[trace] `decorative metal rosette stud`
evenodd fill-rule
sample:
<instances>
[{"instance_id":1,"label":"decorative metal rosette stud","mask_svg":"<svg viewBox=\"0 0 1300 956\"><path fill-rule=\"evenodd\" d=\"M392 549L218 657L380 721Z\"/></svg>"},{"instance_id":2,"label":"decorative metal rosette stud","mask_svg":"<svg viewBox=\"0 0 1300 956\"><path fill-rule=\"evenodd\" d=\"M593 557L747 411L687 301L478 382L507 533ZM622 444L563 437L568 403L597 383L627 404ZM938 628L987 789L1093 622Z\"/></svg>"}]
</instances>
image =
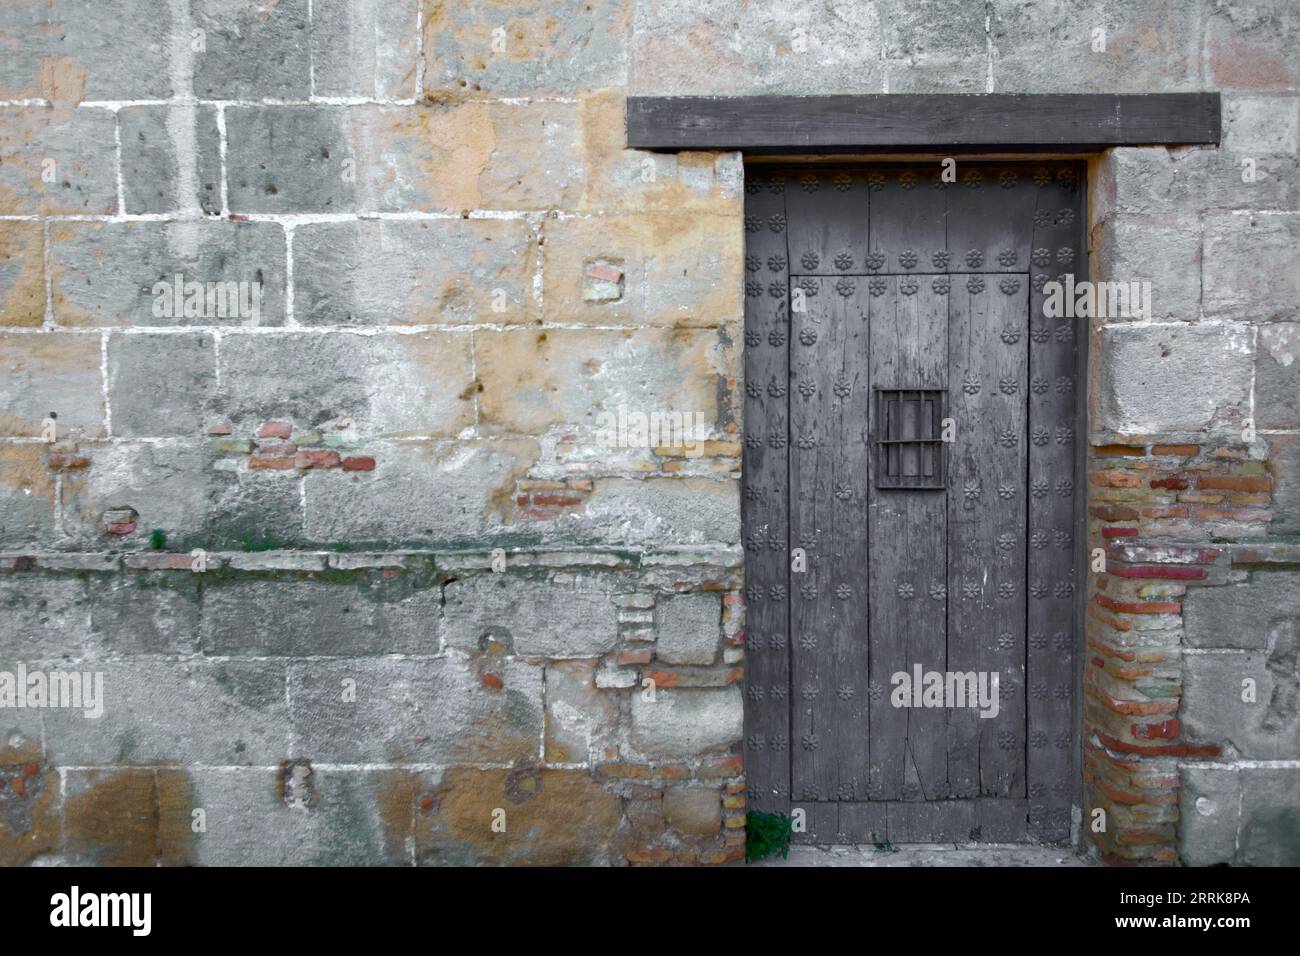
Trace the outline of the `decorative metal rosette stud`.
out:
<instances>
[{"instance_id":1,"label":"decorative metal rosette stud","mask_svg":"<svg viewBox=\"0 0 1300 956\"><path fill-rule=\"evenodd\" d=\"M909 582L901 582L896 587L896 593L898 597L905 600L909 600L913 598L915 594L915 587Z\"/></svg>"},{"instance_id":2,"label":"decorative metal rosette stud","mask_svg":"<svg viewBox=\"0 0 1300 956\"><path fill-rule=\"evenodd\" d=\"M928 589L929 596L935 600L944 600L947 596L947 587L943 583L931 583Z\"/></svg>"},{"instance_id":3,"label":"decorative metal rosette stud","mask_svg":"<svg viewBox=\"0 0 1300 956\"><path fill-rule=\"evenodd\" d=\"M841 271L846 271L852 268L854 261L853 256L845 250L835 257L834 262L837 269Z\"/></svg>"},{"instance_id":4,"label":"decorative metal rosette stud","mask_svg":"<svg viewBox=\"0 0 1300 956\"><path fill-rule=\"evenodd\" d=\"M868 286L869 292L873 297L877 297L885 293L887 287L887 283L885 279L881 277L874 277L869 280Z\"/></svg>"},{"instance_id":5,"label":"decorative metal rosette stud","mask_svg":"<svg viewBox=\"0 0 1300 956\"><path fill-rule=\"evenodd\" d=\"M883 173L873 170L867 175L867 185L870 190L874 192L881 190L885 182L885 177Z\"/></svg>"},{"instance_id":6,"label":"decorative metal rosette stud","mask_svg":"<svg viewBox=\"0 0 1300 956\"><path fill-rule=\"evenodd\" d=\"M979 482L976 481L966 482L963 488L963 496L965 501L973 503L979 500L982 493L982 488Z\"/></svg>"},{"instance_id":7,"label":"decorative metal rosette stud","mask_svg":"<svg viewBox=\"0 0 1300 956\"><path fill-rule=\"evenodd\" d=\"M853 294L856 290L856 283L851 279L845 277L838 280L835 285L836 292L843 297L847 297Z\"/></svg>"},{"instance_id":8,"label":"decorative metal rosette stud","mask_svg":"<svg viewBox=\"0 0 1300 956\"><path fill-rule=\"evenodd\" d=\"M839 173L834 176L832 181L835 189L841 192L848 191L852 186L853 181L851 176L845 173Z\"/></svg>"},{"instance_id":9,"label":"decorative metal rosette stud","mask_svg":"<svg viewBox=\"0 0 1300 956\"><path fill-rule=\"evenodd\" d=\"M1036 394L1042 394L1046 393L1049 387L1049 382L1044 376L1038 375L1031 380L1031 390Z\"/></svg>"},{"instance_id":10,"label":"decorative metal rosette stud","mask_svg":"<svg viewBox=\"0 0 1300 956\"><path fill-rule=\"evenodd\" d=\"M834 394L838 397L843 398L847 398L852 392L852 385L849 379L842 375L837 377L833 385Z\"/></svg>"},{"instance_id":11,"label":"decorative metal rosette stud","mask_svg":"<svg viewBox=\"0 0 1300 956\"><path fill-rule=\"evenodd\" d=\"M1017 489L1015 484L1010 482L1002 482L998 484L997 493L999 499L1008 500L1015 498Z\"/></svg>"},{"instance_id":12,"label":"decorative metal rosette stud","mask_svg":"<svg viewBox=\"0 0 1300 956\"><path fill-rule=\"evenodd\" d=\"M999 282L999 288L1004 294L1009 295L1015 294L1020 289L1020 280L1015 277L1008 276L1003 278Z\"/></svg>"},{"instance_id":13,"label":"decorative metal rosette stud","mask_svg":"<svg viewBox=\"0 0 1300 956\"><path fill-rule=\"evenodd\" d=\"M972 395L978 394L981 390L981 382L979 378L968 373L964 378L962 384L962 390L965 394Z\"/></svg>"},{"instance_id":14,"label":"decorative metal rosette stud","mask_svg":"<svg viewBox=\"0 0 1300 956\"><path fill-rule=\"evenodd\" d=\"M760 217L753 215L746 215L744 222L746 231L750 233L758 232L762 227L762 221Z\"/></svg>"},{"instance_id":15,"label":"decorative metal rosette stud","mask_svg":"<svg viewBox=\"0 0 1300 956\"><path fill-rule=\"evenodd\" d=\"M801 257L801 263L804 268L810 270L814 270L818 268L820 264L820 258L815 252L805 252Z\"/></svg>"},{"instance_id":16,"label":"decorative metal rosette stud","mask_svg":"<svg viewBox=\"0 0 1300 956\"><path fill-rule=\"evenodd\" d=\"M982 251L975 249L970 249L966 254L964 258L968 266L972 268L977 268L983 265L984 256Z\"/></svg>"},{"instance_id":17,"label":"decorative metal rosette stud","mask_svg":"<svg viewBox=\"0 0 1300 956\"><path fill-rule=\"evenodd\" d=\"M1014 535L1008 532L1005 532L998 535L996 542L999 549L1005 551L1010 551L1015 547L1017 539Z\"/></svg>"},{"instance_id":18,"label":"decorative metal rosette stud","mask_svg":"<svg viewBox=\"0 0 1300 956\"><path fill-rule=\"evenodd\" d=\"M787 392L787 388L784 382L777 381L776 379L772 379L769 383L766 390L769 396L776 398L780 398L785 396Z\"/></svg>"},{"instance_id":19,"label":"decorative metal rosette stud","mask_svg":"<svg viewBox=\"0 0 1300 956\"><path fill-rule=\"evenodd\" d=\"M917 264L919 258L915 250L909 248L901 252L898 258L900 266L906 269L911 269Z\"/></svg>"},{"instance_id":20,"label":"decorative metal rosette stud","mask_svg":"<svg viewBox=\"0 0 1300 956\"><path fill-rule=\"evenodd\" d=\"M912 190L916 186L918 179L917 175L912 170L907 170L899 175L899 184L905 190Z\"/></svg>"},{"instance_id":21,"label":"decorative metal rosette stud","mask_svg":"<svg viewBox=\"0 0 1300 956\"><path fill-rule=\"evenodd\" d=\"M982 293L985 288L985 283L983 277L976 275L971 275L968 279L966 284L968 291L974 294Z\"/></svg>"},{"instance_id":22,"label":"decorative metal rosette stud","mask_svg":"<svg viewBox=\"0 0 1300 956\"><path fill-rule=\"evenodd\" d=\"M998 435L998 443L1003 447L1009 448L1018 446L1018 435L1016 431L1010 428L1003 428Z\"/></svg>"},{"instance_id":23,"label":"decorative metal rosette stud","mask_svg":"<svg viewBox=\"0 0 1300 956\"><path fill-rule=\"evenodd\" d=\"M1012 188L1018 183L1018 176L1016 172L1012 170L1003 170L998 177L999 185L1003 188Z\"/></svg>"},{"instance_id":24,"label":"decorative metal rosette stud","mask_svg":"<svg viewBox=\"0 0 1300 956\"><path fill-rule=\"evenodd\" d=\"M806 297L814 297L818 294L819 288L819 284L817 280L810 277L805 277L799 281L798 288L803 292Z\"/></svg>"},{"instance_id":25,"label":"decorative metal rosette stud","mask_svg":"<svg viewBox=\"0 0 1300 956\"><path fill-rule=\"evenodd\" d=\"M1019 342L1021 337L1021 330L1014 326L1008 325L1001 330L999 337L1006 344L1013 345Z\"/></svg>"},{"instance_id":26,"label":"decorative metal rosette stud","mask_svg":"<svg viewBox=\"0 0 1300 956\"><path fill-rule=\"evenodd\" d=\"M745 283L746 296L752 298L762 296L763 288L761 282L750 280Z\"/></svg>"},{"instance_id":27,"label":"decorative metal rosette stud","mask_svg":"<svg viewBox=\"0 0 1300 956\"><path fill-rule=\"evenodd\" d=\"M977 169L975 170L967 170L962 178L962 184L968 188L977 189L983 185L984 177L983 172Z\"/></svg>"},{"instance_id":28,"label":"decorative metal rosette stud","mask_svg":"<svg viewBox=\"0 0 1300 956\"><path fill-rule=\"evenodd\" d=\"M1056 259L1058 263L1063 264L1070 263L1074 257L1074 251L1073 247L1067 246L1061 246L1056 253Z\"/></svg>"},{"instance_id":29,"label":"decorative metal rosette stud","mask_svg":"<svg viewBox=\"0 0 1300 956\"><path fill-rule=\"evenodd\" d=\"M949 293L951 285L950 277L946 276L938 276L933 279L931 285L934 292L940 295L945 295Z\"/></svg>"},{"instance_id":30,"label":"decorative metal rosette stud","mask_svg":"<svg viewBox=\"0 0 1300 956\"><path fill-rule=\"evenodd\" d=\"M785 345L786 339L784 331L778 328L769 332L768 339L769 343L774 347L781 347Z\"/></svg>"},{"instance_id":31,"label":"decorative metal rosette stud","mask_svg":"<svg viewBox=\"0 0 1300 956\"><path fill-rule=\"evenodd\" d=\"M783 214L777 213L769 217L768 222L769 229L773 232L778 233L785 231L787 222L786 218Z\"/></svg>"},{"instance_id":32,"label":"decorative metal rosette stud","mask_svg":"<svg viewBox=\"0 0 1300 956\"><path fill-rule=\"evenodd\" d=\"M1051 434L1046 427L1039 426L1034 429L1031 434L1031 441L1036 446L1044 446L1050 442Z\"/></svg>"},{"instance_id":33,"label":"decorative metal rosette stud","mask_svg":"<svg viewBox=\"0 0 1300 956\"><path fill-rule=\"evenodd\" d=\"M1036 185L1040 187L1044 187L1051 183L1052 179L1051 173L1048 169L1041 167L1035 169L1033 176L1033 180Z\"/></svg>"},{"instance_id":34,"label":"decorative metal rosette stud","mask_svg":"<svg viewBox=\"0 0 1300 956\"><path fill-rule=\"evenodd\" d=\"M1019 386L1018 380L1013 377L1004 377L999 380L999 389L1001 393L1008 395L1018 394Z\"/></svg>"},{"instance_id":35,"label":"decorative metal rosette stud","mask_svg":"<svg viewBox=\"0 0 1300 956\"><path fill-rule=\"evenodd\" d=\"M836 597L841 600L846 600L852 596L853 592L852 588L848 585L842 583L836 587Z\"/></svg>"},{"instance_id":36,"label":"decorative metal rosette stud","mask_svg":"<svg viewBox=\"0 0 1300 956\"><path fill-rule=\"evenodd\" d=\"M784 193L785 187L785 180L783 176L778 175L771 177L768 183L769 192L776 194Z\"/></svg>"},{"instance_id":37,"label":"decorative metal rosette stud","mask_svg":"<svg viewBox=\"0 0 1300 956\"><path fill-rule=\"evenodd\" d=\"M1044 325L1038 325L1031 328L1030 333L1032 340L1036 343L1046 343L1050 337L1050 330Z\"/></svg>"},{"instance_id":38,"label":"decorative metal rosette stud","mask_svg":"<svg viewBox=\"0 0 1300 956\"><path fill-rule=\"evenodd\" d=\"M801 188L808 193L813 193L817 191L819 187L819 180L817 176L813 174L805 174L800 179Z\"/></svg>"},{"instance_id":39,"label":"decorative metal rosette stud","mask_svg":"<svg viewBox=\"0 0 1300 956\"><path fill-rule=\"evenodd\" d=\"M886 261L885 254L878 252L872 252L867 255L865 260L867 268L873 271L881 269L884 265Z\"/></svg>"},{"instance_id":40,"label":"decorative metal rosette stud","mask_svg":"<svg viewBox=\"0 0 1300 956\"><path fill-rule=\"evenodd\" d=\"M1059 497L1067 497L1073 494L1074 488L1073 480L1068 478L1060 478L1056 484L1056 491Z\"/></svg>"},{"instance_id":41,"label":"decorative metal rosette stud","mask_svg":"<svg viewBox=\"0 0 1300 956\"><path fill-rule=\"evenodd\" d=\"M912 276L905 276L900 279L899 285L899 289L902 294L909 296L915 294L919 288L919 284L916 278Z\"/></svg>"},{"instance_id":42,"label":"decorative metal rosette stud","mask_svg":"<svg viewBox=\"0 0 1300 956\"><path fill-rule=\"evenodd\" d=\"M811 398L816 392L816 386L813 381L804 379L800 381L797 387L800 395L806 399Z\"/></svg>"},{"instance_id":43,"label":"decorative metal rosette stud","mask_svg":"<svg viewBox=\"0 0 1300 956\"><path fill-rule=\"evenodd\" d=\"M1031 256L1031 263L1036 266L1040 267L1044 267L1050 264L1052 259L1052 255L1050 249L1038 247L1033 249Z\"/></svg>"},{"instance_id":44,"label":"decorative metal rosette stud","mask_svg":"<svg viewBox=\"0 0 1300 956\"><path fill-rule=\"evenodd\" d=\"M785 270L787 262L784 256L774 255L768 258L767 263L769 270L773 272L781 272Z\"/></svg>"},{"instance_id":45,"label":"decorative metal rosette stud","mask_svg":"<svg viewBox=\"0 0 1300 956\"><path fill-rule=\"evenodd\" d=\"M761 260L757 255L751 254L746 255L746 269L750 272L757 272L761 267Z\"/></svg>"},{"instance_id":46,"label":"decorative metal rosette stud","mask_svg":"<svg viewBox=\"0 0 1300 956\"><path fill-rule=\"evenodd\" d=\"M931 260L934 267L939 269L943 269L947 267L951 258L950 253L945 250L939 250L932 253Z\"/></svg>"},{"instance_id":47,"label":"decorative metal rosette stud","mask_svg":"<svg viewBox=\"0 0 1300 956\"><path fill-rule=\"evenodd\" d=\"M812 327L804 327L799 334L799 340L802 345L807 346L811 346L815 344L817 340L817 333Z\"/></svg>"},{"instance_id":48,"label":"decorative metal rosette stud","mask_svg":"<svg viewBox=\"0 0 1300 956\"><path fill-rule=\"evenodd\" d=\"M1055 221L1057 225L1068 225L1074 223L1075 215L1073 208L1065 207L1059 210L1056 214Z\"/></svg>"},{"instance_id":49,"label":"decorative metal rosette stud","mask_svg":"<svg viewBox=\"0 0 1300 956\"><path fill-rule=\"evenodd\" d=\"M769 296L776 298L783 298L786 293L786 285L782 282L773 282L768 286Z\"/></svg>"}]
</instances>

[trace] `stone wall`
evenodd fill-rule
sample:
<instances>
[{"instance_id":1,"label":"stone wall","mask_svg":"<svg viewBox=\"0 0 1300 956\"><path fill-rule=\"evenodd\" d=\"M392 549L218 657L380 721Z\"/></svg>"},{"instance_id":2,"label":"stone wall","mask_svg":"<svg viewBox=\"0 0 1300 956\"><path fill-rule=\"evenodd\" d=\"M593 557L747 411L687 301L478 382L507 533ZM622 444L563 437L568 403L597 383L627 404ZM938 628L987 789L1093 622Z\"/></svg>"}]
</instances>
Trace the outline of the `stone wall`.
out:
<instances>
[{"instance_id":1,"label":"stone wall","mask_svg":"<svg viewBox=\"0 0 1300 956\"><path fill-rule=\"evenodd\" d=\"M630 94L1222 90L1225 134L1221 149L1116 149L1093 162L1090 185L1094 277L1153 281L1155 313L1149 320L1100 322L1092 334L1090 547L1108 547L1108 568L1089 588L1083 834L1111 860L1295 863L1300 762L1296 699L1296 541L1300 539L1300 252L1300 17L1290 1L1067 2L858 0L811 5L772 0L482 0L13 0L0 11L0 662L105 673L104 717L52 710L0 710L0 862L723 862L741 856L744 800L740 743L743 622L739 505L743 164L738 154L649 155L623 149L623 99ZM609 448L601 414L698 414L704 435L690 450L637 441ZM189 312L156 284L257 283L257 314L198 300ZM1257 704L1236 704L1245 677L1258 681Z\"/></svg>"}]
</instances>

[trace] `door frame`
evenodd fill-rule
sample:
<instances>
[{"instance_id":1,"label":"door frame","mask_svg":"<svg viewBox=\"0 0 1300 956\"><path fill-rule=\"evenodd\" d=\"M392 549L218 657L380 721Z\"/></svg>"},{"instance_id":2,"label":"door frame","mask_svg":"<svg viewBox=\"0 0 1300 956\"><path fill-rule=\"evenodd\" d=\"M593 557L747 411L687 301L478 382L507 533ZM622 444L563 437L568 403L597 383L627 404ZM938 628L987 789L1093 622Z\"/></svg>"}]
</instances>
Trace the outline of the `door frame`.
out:
<instances>
[{"instance_id":1,"label":"door frame","mask_svg":"<svg viewBox=\"0 0 1300 956\"><path fill-rule=\"evenodd\" d=\"M1092 327L1090 319L1074 319L1083 326L1076 330L1074 375L1076 384L1074 412L1075 434L1072 467L1074 484L1073 547L1076 566L1071 610L1074 638L1071 678L1074 690L1069 729L1071 736L1068 777L1070 809L1068 843L1079 843L1083 800L1082 757L1083 735L1083 679L1086 648L1085 614L1089 568L1088 558L1086 466L1090 433L1088 417L1093 395L1088 374ZM934 155L925 156L892 154L845 157L816 156L745 158L744 169L746 181L755 170L790 170L801 172L849 167L857 169L879 165L915 164L921 167L938 166L948 156ZM1076 155L1056 156L997 153L962 155L957 164L976 162L996 162L1001 165L1025 165L1068 162L1075 163L1079 171L1081 213L1076 223L1083 273L1077 280L1089 279L1092 271L1088 253L1089 164ZM812 819L806 810L806 833L794 836L799 842L848 843L832 821ZM786 800L763 799L764 807L789 814L801 806L792 792ZM788 540L784 555L787 593L791 589ZM745 696L746 734L753 704ZM749 367L747 351L741 363L747 376ZM740 414L742 435L745 431L743 403ZM748 550L745 555L746 572L751 564ZM742 192L748 210L748 190ZM742 471L742 491L748 474ZM826 839L834 831L837 839ZM744 285L744 273L737 280ZM1029 689L1027 673L1024 691ZM1027 840L1036 841L1031 832ZM789 504L785 516L789 520Z\"/></svg>"}]
</instances>

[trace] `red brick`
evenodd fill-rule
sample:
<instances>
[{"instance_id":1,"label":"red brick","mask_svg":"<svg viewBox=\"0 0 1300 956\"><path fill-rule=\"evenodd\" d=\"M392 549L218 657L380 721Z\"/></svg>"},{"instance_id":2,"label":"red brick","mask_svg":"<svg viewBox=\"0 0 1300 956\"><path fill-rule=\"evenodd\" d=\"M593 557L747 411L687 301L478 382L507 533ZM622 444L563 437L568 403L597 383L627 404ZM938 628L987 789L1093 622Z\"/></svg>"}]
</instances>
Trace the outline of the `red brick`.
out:
<instances>
[{"instance_id":1,"label":"red brick","mask_svg":"<svg viewBox=\"0 0 1300 956\"><path fill-rule=\"evenodd\" d=\"M1138 536L1138 529L1131 527L1124 527L1108 526L1101 529L1102 537L1107 538L1134 537Z\"/></svg>"},{"instance_id":2,"label":"red brick","mask_svg":"<svg viewBox=\"0 0 1300 956\"><path fill-rule=\"evenodd\" d=\"M133 533L137 527L137 523L133 521L129 522L124 522L110 523L107 527L107 533L117 535L127 535Z\"/></svg>"},{"instance_id":3,"label":"red brick","mask_svg":"<svg viewBox=\"0 0 1300 956\"><path fill-rule=\"evenodd\" d=\"M1159 444L1151 446L1151 456L1192 457L1198 455L1200 451L1199 445L1191 444Z\"/></svg>"},{"instance_id":4,"label":"red brick","mask_svg":"<svg viewBox=\"0 0 1300 956\"><path fill-rule=\"evenodd\" d=\"M85 468L90 466L91 462L88 457L61 452L57 453L50 453L47 457L47 466L54 470L72 470Z\"/></svg>"},{"instance_id":5,"label":"red brick","mask_svg":"<svg viewBox=\"0 0 1300 956\"><path fill-rule=\"evenodd\" d=\"M313 451L299 451L296 455L294 460L296 468L302 469L323 468L332 468L339 467L341 463L339 454L331 450L317 450Z\"/></svg>"},{"instance_id":6,"label":"red brick","mask_svg":"<svg viewBox=\"0 0 1300 956\"><path fill-rule=\"evenodd\" d=\"M1136 566L1124 567L1108 566L1107 573L1120 577L1133 578L1147 578L1177 580L1199 580L1207 577L1207 572L1204 568L1175 566Z\"/></svg>"},{"instance_id":7,"label":"red brick","mask_svg":"<svg viewBox=\"0 0 1300 956\"><path fill-rule=\"evenodd\" d=\"M1116 444L1111 444L1093 447L1093 454L1099 457L1141 457L1145 455L1145 450L1143 446Z\"/></svg>"},{"instance_id":8,"label":"red brick","mask_svg":"<svg viewBox=\"0 0 1300 956\"><path fill-rule=\"evenodd\" d=\"M1154 488L1174 490L1186 490L1189 486L1188 481L1184 478L1171 476L1150 481L1150 487Z\"/></svg>"},{"instance_id":9,"label":"red brick","mask_svg":"<svg viewBox=\"0 0 1300 956\"><path fill-rule=\"evenodd\" d=\"M618 664L623 665L643 665L648 664L652 661L653 654L652 650L648 649L628 650L621 650L617 659Z\"/></svg>"},{"instance_id":10,"label":"red brick","mask_svg":"<svg viewBox=\"0 0 1300 956\"><path fill-rule=\"evenodd\" d=\"M1151 756L1200 757L1218 757L1221 753L1221 748L1215 745L1199 745L1187 743L1142 745L1125 743L1097 730L1097 738L1108 748L1123 753Z\"/></svg>"},{"instance_id":11,"label":"red brick","mask_svg":"<svg viewBox=\"0 0 1300 956\"><path fill-rule=\"evenodd\" d=\"M496 690L502 689L504 685L502 678L495 674L488 673L483 675L481 679L483 686Z\"/></svg>"},{"instance_id":12,"label":"red brick","mask_svg":"<svg viewBox=\"0 0 1300 956\"><path fill-rule=\"evenodd\" d=\"M268 421L263 423L259 429L257 437L262 438L288 439L292 433L292 424L281 421Z\"/></svg>"},{"instance_id":13,"label":"red brick","mask_svg":"<svg viewBox=\"0 0 1300 956\"><path fill-rule=\"evenodd\" d=\"M1139 476L1130 472L1120 471L1104 471L1090 473L1089 478L1091 483L1102 487L1119 488L1138 488L1142 485Z\"/></svg>"},{"instance_id":14,"label":"red brick","mask_svg":"<svg viewBox=\"0 0 1300 956\"><path fill-rule=\"evenodd\" d=\"M1176 602L1129 602L1117 601L1105 595L1097 594L1094 599L1099 605L1117 613L1140 614L1177 614L1181 612L1181 605Z\"/></svg>"},{"instance_id":15,"label":"red brick","mask_svg":"<svg viewBox=\"0 0 1300 956\"><path fill-rule=\"evenodd\" d=\"M1269 492L1273 484L1268 476L1207 476L1198 478L1198 487L1202 489L1253 492Z\"/></svg>"},{"instance_id":16,"label":"red brick","mask_svg":"<svg viewBox=\"0 0 1300 956\"><path fill-rule=\"evenodd\" d=\"M584 500L580 497L568 495L548 494L532 494L532 504L536 506L549 507L569 507L581 505Z\"/></svg>"},{"instance_id":17,"label":"red brick","mask_svg":"<svg viewBox=\"0 0 1300 956\"><path fill-rule=\"evenodd\" d=\"M290 470L294 468L294 458L290 457L268 457L254 456L249 459L249 467L253 469L282 470Z\"/></svg>"},{"instance_id":18,"label":"red brick","mask_svg":"<svg viewBox=\"0 0 1300 956\"><path fill-rule=\"evenodd\" d=\"M1138 512L1134 509L1126 506L1106 505L1092 507L1088 510L1092 516L1103 521L1130 521L1138 518Z\"/></svg>"},{"instance_id":19,"label":"red brick","mask_svg":"<svg viewBox=\"0 0 1300 956\"><path fill-rule=\"evenodd\" d=\"M374 457L365 456L350 456L342 459L342 468L346 471L373 471L376 465Z\"/></svg>"},{"instance_id":20,"label":"red brick","mask_svg":"<svg viewBox=\"0 0 1300 956\"><path fill-rule=\"evenodd\" d=\"M1176 739L1180 732L1180 722L1176 717L1162 722L1147 724L1133 724L1130 729L1134 737L1140 739Z\"/></svg>"}]
</instances>

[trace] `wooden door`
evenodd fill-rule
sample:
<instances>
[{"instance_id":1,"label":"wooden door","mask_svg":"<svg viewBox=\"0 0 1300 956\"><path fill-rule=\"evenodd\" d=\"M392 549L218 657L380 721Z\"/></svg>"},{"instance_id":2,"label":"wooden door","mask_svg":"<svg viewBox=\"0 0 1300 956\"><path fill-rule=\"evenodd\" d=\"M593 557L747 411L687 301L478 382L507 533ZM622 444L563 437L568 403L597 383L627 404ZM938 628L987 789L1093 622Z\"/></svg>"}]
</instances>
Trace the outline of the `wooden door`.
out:
<instances>
[{"instance_id":1,"label":"wooden door","mask_svg":"<svg viewBox=\"0 0 1300 956\"><path fill-rule=\"evenodd\" d=\"M1078 368L1083 341L1078 319L1048 318L1042 304L1053 283L1086 280L1082 175L1079 165L958 163L955 182L944 182L938 162L914 167L751 167L746 180L744 541L747 573L746 769L752 810L805 811L808 841L821 842L1011 841L1067 839L1078 771L1076 658L1079 651L1076 580L1081 571ZM906 687L918 672L929 696Z\"/></svg>"}]
</instances>

